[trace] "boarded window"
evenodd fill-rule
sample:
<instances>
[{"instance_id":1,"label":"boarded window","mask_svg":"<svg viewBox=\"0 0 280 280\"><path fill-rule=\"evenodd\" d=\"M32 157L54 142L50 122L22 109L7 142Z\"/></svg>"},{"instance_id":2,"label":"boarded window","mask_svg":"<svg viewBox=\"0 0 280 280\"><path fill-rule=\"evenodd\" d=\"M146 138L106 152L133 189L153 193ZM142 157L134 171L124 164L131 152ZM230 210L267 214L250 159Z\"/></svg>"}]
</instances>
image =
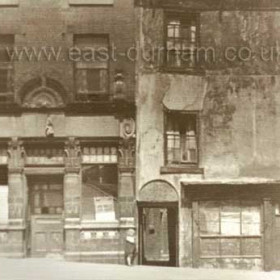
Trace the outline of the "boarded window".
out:
<instances>
[{"instance_id":1,"label":"boarded window","mask_svg":"<svg viewBox=\"0 0 280 280\"><path fill-rule=\"evenodd\" d=\"M199 228L201 253L201 257L233 257L252 256L261 257L261 216L259 203L254 201L229 201L204 201L199 203Z\"/></svg>"}]
</instances>

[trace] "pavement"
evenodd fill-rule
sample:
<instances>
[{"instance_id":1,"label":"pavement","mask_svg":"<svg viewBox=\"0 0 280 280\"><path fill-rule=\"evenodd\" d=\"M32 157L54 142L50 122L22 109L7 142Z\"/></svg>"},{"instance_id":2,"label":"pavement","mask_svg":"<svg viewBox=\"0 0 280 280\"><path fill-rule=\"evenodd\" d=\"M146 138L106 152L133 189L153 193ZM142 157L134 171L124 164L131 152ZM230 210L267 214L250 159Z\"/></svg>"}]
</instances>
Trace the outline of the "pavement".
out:
<instances>
[{"instance_id":1,"label":"pavement","mask_svg":"<svg viewBox=\"0 0 280 280\"><path fill-rule=\"evenodd\" d=\"M67 262L63 260L49 259L0 259L0 280L104 280L151 280L214 280L218 279L227 280L280 280L280 272L269 272L247 271L234 270L202 269L180 268L137 266L129 267L121 265L113 265L101 264L83 263Z\"/></svg>"}]
</instances>

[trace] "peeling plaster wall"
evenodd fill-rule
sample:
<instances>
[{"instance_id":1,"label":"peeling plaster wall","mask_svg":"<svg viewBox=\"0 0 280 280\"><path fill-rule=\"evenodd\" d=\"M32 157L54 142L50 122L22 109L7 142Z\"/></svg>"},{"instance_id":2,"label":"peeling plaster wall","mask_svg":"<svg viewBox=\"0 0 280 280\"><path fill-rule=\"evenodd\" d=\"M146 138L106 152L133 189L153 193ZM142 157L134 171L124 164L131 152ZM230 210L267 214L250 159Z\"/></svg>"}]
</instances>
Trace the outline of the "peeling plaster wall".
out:
<instances>
[{"instance_id":1,"label":"peeling plaster wall","mask_svg":"<svg viewBox=\"0 0 280 280\"><path fill-rule=\"evenodd\" d=\"M180 182L185 180L222 179L240 179L248 177L275 179L280 177L280 141L280 97L279 54L271 58L266 52L264 58L261 53L263 46L267 50L272 47L277 48L280 37L280 12L247 12L243 11L223 12L201 12L201 46L215 48L216 60L210 63L206 61L200 65L205 73L200 76L204 92L202 103L200 125L200 157L199 164L204 170L204 175L184 174L161 174L160 169L164 164L164 122L163 101L169 91L174 92L174 105L177 101L175 93L193 97L194 93L187 91L195 88L198 76L166 72L162 68L162 58L153 62L142 59L138 64L137 99L137 156L136 185L138 190L149 181L157 179L167 180L180 192L181 187ZM138 41L143 50L144 58L151 56L150 46L164 47L164 14L162 9L154 9L138 8L139 37ZM185 198L181 196L180 205L180 223L179 244L180 256L179 260L180 266L192 266L192 234L191 207ZM252 50L252 59L245 61L238 59L232 62L223 58L226 47L236 47L238 51L242 46ZM168 103L173 103L171 96Z\"/></svg>"}]
</instances>

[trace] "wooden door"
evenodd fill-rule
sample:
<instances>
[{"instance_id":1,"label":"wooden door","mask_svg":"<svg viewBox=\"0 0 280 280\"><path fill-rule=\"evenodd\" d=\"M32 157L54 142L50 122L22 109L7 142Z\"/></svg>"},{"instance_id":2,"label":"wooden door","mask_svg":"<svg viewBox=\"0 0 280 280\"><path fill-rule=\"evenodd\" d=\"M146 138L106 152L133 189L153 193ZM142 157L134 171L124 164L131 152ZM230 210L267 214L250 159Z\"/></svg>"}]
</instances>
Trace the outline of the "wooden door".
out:
<instances>
[{"instance_id":1,"label":"wooden door","mask_svg":"<svg viewBox=\"0 0 280 280\"><path fill-rule=\"evenodd\" d=\"M63 209L63 178L59 176L35 176L28 179L29 188L30 224L30 246L30 253L31 257L41 257L52 256L62 254L64 241L63 238L63 221L62 217Z\"/></svg>"},{"instance_id":2,"label":"wooden door","mask_svg":"<svg viewBox=\"0 0 280 280\"><path fill-rule=\"evenodd\" d=\"M50 257L62 254L63 252L63 223L61 215L40 215L36 216L32 216L31 227L31 257Z\"/></svg>"}]
</instances>

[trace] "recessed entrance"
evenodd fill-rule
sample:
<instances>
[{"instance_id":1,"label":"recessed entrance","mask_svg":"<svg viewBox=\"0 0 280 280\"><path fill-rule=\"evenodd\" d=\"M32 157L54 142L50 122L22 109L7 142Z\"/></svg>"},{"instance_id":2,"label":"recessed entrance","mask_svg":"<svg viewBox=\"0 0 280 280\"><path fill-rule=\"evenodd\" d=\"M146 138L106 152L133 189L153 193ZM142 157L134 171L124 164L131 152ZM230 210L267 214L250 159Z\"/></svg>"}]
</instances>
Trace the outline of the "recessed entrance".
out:
<instances>
[{"instance_id":1,"label":"recessed entrance","mask_svg":"<svg viewBox=\"0 0 280 280\"><path fill-rule=\"evenodd\" d=\"M177 205L172 206L162 205L155 205L143 205L139 207L139 217L140 225L139 230L141 259L140 260L141 264L146 265L173 266L176 266L177 252L177 224L178 216Z\"/></svg>"},{"instance_id":2,"label":"recessed entrance","mask_svg":"<svg viewBox=\"0 0 280 280\"><path fill-rule=\"evenodd\" d=\"M30 176L28 179L29 200L28 207L28 217L29 229L27 245L27 251L29 256L34 257L48 257L62 254L63 250L63 223L62 219L63 205L63 176L45 175L47 176Z\"/></svg>"}]
</instances>

